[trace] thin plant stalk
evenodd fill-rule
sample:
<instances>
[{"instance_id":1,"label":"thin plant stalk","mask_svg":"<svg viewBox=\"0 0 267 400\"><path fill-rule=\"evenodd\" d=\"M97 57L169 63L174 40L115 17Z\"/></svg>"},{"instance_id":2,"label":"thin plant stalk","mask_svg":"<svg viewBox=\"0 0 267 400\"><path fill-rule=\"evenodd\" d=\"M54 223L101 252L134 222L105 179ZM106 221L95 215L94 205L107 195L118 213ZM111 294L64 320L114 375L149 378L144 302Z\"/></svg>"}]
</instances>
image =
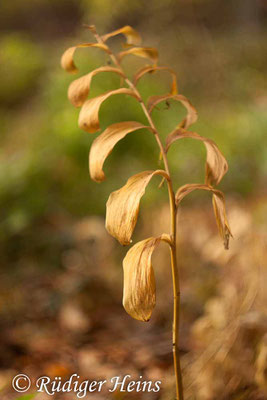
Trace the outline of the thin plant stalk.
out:
<instances>
[{"instance_id":1,"label":"thin plant stalk","mask_svg":"<svg viewBox=\"0 0 267 400\"><path fill-rule=\"evenodd\" d=\"M184 400L183 391L182 376L181 369L179 348L180 308L180 288L179 269L177 263L176 225L177 208L175 202L175 197L168 162L167 155L162 143L157 129L137 88L133 83L133 82L126 77L118 59L114 53L109 49L109 55L113 63L120 69L124 76L124 79L127 84L137 95L144 113L152 129L162 155L165 170L170 178L167 181L170 207L170 231L171 243L169 243L170 248L173 289L173 322L172 335L173 357L176 386L176 396L177 400ZM90 28L99 44L104 44L102 39L95 29Z\"/></svg>"}]
</instances>

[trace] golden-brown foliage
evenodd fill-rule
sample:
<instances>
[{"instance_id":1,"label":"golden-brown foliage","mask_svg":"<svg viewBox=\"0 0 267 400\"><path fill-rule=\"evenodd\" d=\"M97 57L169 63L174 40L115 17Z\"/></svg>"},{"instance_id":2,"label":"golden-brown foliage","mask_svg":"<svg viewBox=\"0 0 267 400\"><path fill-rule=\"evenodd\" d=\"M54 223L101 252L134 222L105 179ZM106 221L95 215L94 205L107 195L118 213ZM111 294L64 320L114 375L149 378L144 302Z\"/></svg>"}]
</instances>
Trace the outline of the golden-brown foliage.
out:
<instances>
[{"instance_id":1,"label":"golden-brown foliage","mask_svg":"<svg viewBox=\"0 0 267 400\"><path fill-rule=\"evenodd\" d=\"M213 205L218 227L226 248L228 248L230 229L226 218L224 197L220 191L214 189L211 185L219 183L227 171L228 167L226 160L213 141L186 129L197 120L197 112L185 95L177 94L177 81L175 72L170 68L157 65L158 57L158 50L150 47L133 47L141 43L141 37L133 28L127 26L102 36L98 35L94 26L87 26L94 35L98 43L87 43L69 48L62 56L61 65L67 72L76 73L77 69L73 59L75 50L80 47L99 47L109 54L115 66L102 66L75 80L69 87L68 96L73 105L81 108L79 119L79 127L90 133L94 133L100 130L99 111L103 102L110 97L117 94L130 95L140 102L147 117L149 124L148 128L155 134L162 154L166 155L169 148L177 140L183 138L192 138L203 142L207 151L205 184L185 185L178 190L176 196L176 206L179 206L181 199L195 189L203 189L213 192ZM110 234L117 238L121 244L126 245L131 244L131 237L136 224L139 211L140 200L143 195L148 184L153 176L160 174L170 182L169 173L165 158L165 171L145 171L137 174L130 178L125 186L111 194L107 203L106 227ZM112 124L93 142L89 156L89 167L91 178L98 182L103 181L105 177L103 170L103 164L117 142L123 138L129 133L145 127L144 125L136 121L127 121ZM168 135L165 150L163 147L155 127L149 115L160 102L171 100L180 101L187 110L187 116L179 123L177 128ZM154 95L149 98L146 107L136 87L138 82L146 73L166 71L172 75L172 83L170 93L163 95ZM88 99L92 78L100 72L112 72L120 75L128 87L124 87L104 93L96 97ZM147 316L147 303L142 301L137 304L136 298L138 291L140 274L136 274L135 282L130 285L125 283L124 298L128 298L126 310L132 314L133 309L135 318L139 313ZM145 66L136 72L132 81L127 78L121 66L121 60L128 55L133 55L151 60L153 64ZM109 39L122 33L126 38L129 47L116 56L105 43ZM129 262L135 262L132 251L127 259L127 267L133 275L135 268L147 268L144 262L129 267ZM135 305L131 305L131 299L135 299ZM152 275L148 274L147 279L152 279Z\"/></svg>"},{"instance_id":2,"label":"golden-brown foliage","mask_svg":"<svg viewBox=\"0 0 267 400\"><path fill-rule=\"evenodd\" d=\"M94 26L88 26L89 30L93 33L97 42L96 46L106 51L115 67L101 67L80 78L72 83L69 89L69 98L75 106L81 106L79 117L79 127L89 133L94 133L100 130L99 111L103 102L110 97L117 94L122 94L131 96L139 102L160 150L164 165L164 170L144 171L132 176L123 187L110 195L107 203L106 222L106 227L109 233L117 239L123 245L131 244L131 237L137 221L141 197L144 195L147 186L154 175L162 175L167 182L170 205L170 235L164 233L159 237L146 239L133 246L128 252L123 262L124 274L124 283L123 304L126 311L133 317L142 321L148 321L155 305L156 292L154 274L151 261L153 251L161 239L167 242L170 248L173 283L174 307L173 341L174 366L176 378L176 392L178 400L183 400L183 393L180 368L178 341L180 292L179 287L179 273L176 257L176 219L177 209L183 197L196 189L203 189L212 192L213 204L216 219L219 231L223 239L225 248L228 249L229 239L231 234L225 211L224 195L211 185L219 183L227 171L228 167L226 160L213 141L197 134L186 130L197 120L197 111L186 97L177 93L177 79L174 71L167 67L158 67L158 53L157 49L150 47L131 46L140 43L141 39L137 32L128 25L103 36L99 36ZM207 151L205 184L188 184L178 189L175 196L167 158L167 152L169 148L175 141L186 137L196 139L203 142ZM128 134L144 127L141 123L133 121L126 121L110 125L93 143L89 157L89 166L91 177L96 181L102 181L105 177L102 168L106 158L110 153L117 142ZM164 101L168 103L171 100L180 101L187 111L187 115L178 125L176 129L168 135L165 149L155 124L152 119L151 114L156 105ZM145 104L136 86L140 78L147 73L155 72L165 70L172 74L172 83L170 93L151 96ZM94 98L87 99L90 90L91 80L98 72L115 72L121 76L123 83L128 87L122 87L102 94ZM145 67L136 72L132 81L127 77L121 65L122 60L128 55L132 55L150 60L153 64ZM127 41L127 49L115 55L105 43L109 38L119 34L124 34ZM70 48L62 55L62 66L69 72L77 72L73 59L74 53L77 47L93 47L92 43Z\"/></svg>"}]
</instances>

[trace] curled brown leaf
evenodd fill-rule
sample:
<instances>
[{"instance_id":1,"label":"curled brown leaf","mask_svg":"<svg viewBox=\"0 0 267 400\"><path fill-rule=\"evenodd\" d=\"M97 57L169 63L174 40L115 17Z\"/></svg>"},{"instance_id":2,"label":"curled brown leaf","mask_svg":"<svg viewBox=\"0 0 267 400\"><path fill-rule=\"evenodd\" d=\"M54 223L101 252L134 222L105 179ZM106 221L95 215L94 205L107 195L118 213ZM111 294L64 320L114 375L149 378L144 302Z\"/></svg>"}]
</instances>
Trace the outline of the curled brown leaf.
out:
<instances>
[{"instance_id":1,"label":"curled brown leaf","mask_svg":"<svg viewBox=\"0 0 267 400\"><path fill-rule=\"evenodd\" d=\"M106 213L106 228L110 234L116 238L122 245L127 245L131 242L131 237L137 221L139 211L140 201L145 192L147 186L153 176L158 175L162 175L166 180L170 180L168 174L162 170L157 170L153 171L144 171L135 175L128 179L127 183L120 189L110 194L107 204Z\"/></svg>"},{"instance_id":2,"label":"curled brown leaf","mask_svg":"<svg viewBox=\"0 0 267 400\"><path fill-rule=\"evenodd\" d=\"M148 100L147 105L149 113L151 113L155 106L159 103L163 101L174 100L181 102L186 109L187 111L187 115L179 125L179 127L186 129L191 125L197 121L197 112L196 110L190 102L185 96L178 94L167 94L165 95L159 95L151 96Z\"/></svg>"},{"instance_id":3,"label":"curled brown leaf","mask_svg":"<svg viewBox=\"0 0 267 400\"><path fill-rule=\"evenodd\" d=\"M95 181L99 182L105 180L105 175L102 168L106 158L111 152L114 147L118 141L125 137L129 133L143 128L152 129L149 127L147 127L140 123L135 121L129 121L125 122L122 122L110 125L104 132L95 139L91 147L89 157L89 167L91 178Z\"/></svg>"},{"instance_id":4,"label":"curled brown leaf","mask_svg":"<svg viewBox=\"0 0 267 400\"><path fill-rule=\"evenodd\" d=\"M156 302L156 290L154 272L151 260L153 252L160 242L161 238L157 238L151 237L135 244L127 253L123 261L124 276L123 295L123 305L128 314L137 320L148 321L150 318Z\"/></svg>"},{"instance_id":5,"label":"curled brown leaf","mask_svg":"<svg viewBox=\"0 0 267 400\"><path fill-rule=\"evenodd\" d=\"M125 56L130 55L134 55L140 57L149 59L156 63L158 60L158 51L156 48L148 47L133 47L119 53L118 56L119 60L121 61Z\"/></svg>"},{"instance_id":6,"label":"curled brown leaf","mask_svg":"<svg viewBox=\"0 0 267 400\"><path fill-rule=\"evenodd\" d=\"M128 25L121 28L111 32L102 36L102 40L105 42L106 41L110 38L115 36L119 34L123 34L126 38L128 44L132 45L136 45L140 44L142 40L140 34L134 29L130 26Z\"/></svg>"},{"instance_id":7,"label":"curled brown leaf","mask_svg":"<svg viewBox=\"0 0 267 400\"><path fill-rule=\"evenodd\" d=\"M152 65L148 66L146 66L140 69L134 76L133 81L133 82L135 86L138 82L145 74L160 71L166 71L170 73L172 77L172 81L171 90L170 92L172 95L177 94L177 79L176 74L174 70L168 67Z\"/></svg>"},{"instance_id":8,"label":"curled brown leaf","mask_svg":"<svg viewBox=\"0 0 267 400\"><path fill-rule=\"evenodd\" d=\"M68 97L70 101L75 107L79 107L83 105L89 94L92 78L99 73L104 72L112 72L124 77L124 76L123 72L119 69L115 67L105 66L98 68L83 76L73 81L70 85L68 91Z\"/></svg>"},{"instance_id":9,"label":"curled brown leaf","mask_svg":"<svg viewBox=\"0 0 267 400\"><path fill-rule=\"evenodd\" d=\"M204 190L212 192L212 199L215 216L219 232L224 242L225 249L229 249L229 242L230 236L232 236L226 214L224 194L222 192L207 185L201 184L187 184L179 188L175 196L176 202L177 207L184 197L190 193L195 190Z\"/></svg>"},{"instance_id":10,"label":"curled brown leaf","mask_svg":"<svg viewBox=\"0 0 267 400\"><path fill-rule=\"evenodd\" d=\"M205 181L206 185L218 184L221 180L228 170L228 164L225 158L220 151L214 141L210 139L204 137L194 132L188 131L181 128L176 129L167 136L166 143L166 150L167 152L172 143L179 139L186 138L190 138L198 140L203 142L206 148L207 153L206 162L206 174Z\"/></svg>"},{"instance_id":11,"label":"curled brown leaf","mask_svg":"<svg viewBox=\"0 0 267 400\"><path fill-rule=\"evenodd\" d=\"M97 132L100 128L99 119L99 110L102 104L105 100L111 96L118 94L122 94L129 95L137 99L139 99L137 95L133 90L125 88L121 88L115 90L109 91L94 98L87 100L83 105L80 112L79 117L79 127L89 133L93 133Z\"/></svg>"},{"instance_id":12,"label":"curled brown leaf","mask_svg":"<svg viewBox=\"0 0 267 400\"><path fill-rule=\"evenodd\" d=\"M64 52L61 58L61 65L63 69L70 73L77 73L78 70L74 62L74 54L77 48L81 48L90 47L99 48L103 50L108 53L109 53L109 49L108 48L105 44L97 43L84 43L69 48Z\"/></svg>"}]
</instances>

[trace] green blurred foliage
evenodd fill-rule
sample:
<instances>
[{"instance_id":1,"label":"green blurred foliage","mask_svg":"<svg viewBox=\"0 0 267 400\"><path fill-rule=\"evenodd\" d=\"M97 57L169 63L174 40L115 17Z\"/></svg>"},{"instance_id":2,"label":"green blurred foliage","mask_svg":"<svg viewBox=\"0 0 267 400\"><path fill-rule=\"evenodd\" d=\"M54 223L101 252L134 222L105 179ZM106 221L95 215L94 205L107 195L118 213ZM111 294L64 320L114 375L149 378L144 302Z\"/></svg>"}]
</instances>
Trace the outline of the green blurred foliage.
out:
<instances>
[{"instance_id":1,"label":"green blurred foliage","mask_svg":"<svg viewBox=\"0 0 267 400\"><path fill-rule=\"evenodd\" d=\"M35 398L36 397L36 393L34 394L29 394L18 397L16 400L31 400Z\"/></svg>"},{"instance_id":2,"label":"green blurred foliage","mask_svg":"<svg viewBox=\"0 0 267 400\"><path fill-rule=\"evenodd\" d=\"M0 71L3 78L0 90L0 120L2 128L0 157L2 167L0 171L1 237L6 240L11 236L52 215L63 214L71 217L104 213L106 200L110 192L123 185L130 175L144 169L161 168L157 146L149 131L141 131L129 136L116 146L105 165L107 180L102 186L91 181L88 172L88 153L94 136L79 130L77 126L78 111L67 100L67 88L73 78L60 69L60 56L67 47L83 40L90 40L90 32L80 30L82 22L99 23L99 29L113 29L130 22L141 31L147 45L157 45L161 54L160 64L169 64L177 71L180 91L190 99L199 111L199 121L192 129L215 140L229 161L230 170L221 187L235 195L248 195L260 192L267 175L267 150L265 134L267 119L265 110L267 101L266 58L264 49L267 35L261 24L266 16L261 8L260 30L248 32L234 27L236 15L233 6L225 6L225 16L231 15L231 19L215 27L211 15L217 20L219 16L211 13L214 8L210 1L181 2L179 6L172 0L156 1L144 8L144 1L129 2L91 1L83 0L79 5L74 2L40 0L34 3L27 2L23 5L35 15L39 12L40 24L47 27L40 36L36 21L27 21L27 27L20 23L21 2L5 3L2 10L9 23L0 39L1 57ZM170 151L170 163L177 186L190 182L200 182L204 176L205 151L202 144L191 140L175 143ZM138 120L145 123L139 104L132 99L115 96L105 102L100 113L102 130L111 123L127 120ZM183 107L172 102L169 111L163 103L152 114L163 138L174 128L184 115ZM139 86L144 97L166 92L170 83L168 75L162 73L144 77ZM83 49L78 51L75 58L81 74L107 62L107 57L98 50ZM118 87L119 79L111 74L101 74L94 79L91 96ZM163 188L158 191L156 178L143 200L143 205L149 206L165 198L166 192ZM144 62L131 57L123 62L130 74ZM42 16L44 9L47 17L47 26ZM120 45L122 38L115 40L115 44ZM58 14L63 16L61 23L57 19ZM238 26L245 27L244 19ZM74 23L72 15L78 15ZM202 20L206 13L207 21Z\"/></svg>"},{"instance_id":3,"label":"green blurred foliage","mask_svg":"<svg viewBox=\"0 0 267 400\"><path fill-rule=\"evenodd\" d=\"M0 73L3 78L1 81L0 102L3 108L15 104L20 101L25 100L25 98L35 87L43 65L44 65L44 56L41 50L33 42L30 37L17 33L5 34L0 38L1 58Z\"/></svg>"}]
</instances>

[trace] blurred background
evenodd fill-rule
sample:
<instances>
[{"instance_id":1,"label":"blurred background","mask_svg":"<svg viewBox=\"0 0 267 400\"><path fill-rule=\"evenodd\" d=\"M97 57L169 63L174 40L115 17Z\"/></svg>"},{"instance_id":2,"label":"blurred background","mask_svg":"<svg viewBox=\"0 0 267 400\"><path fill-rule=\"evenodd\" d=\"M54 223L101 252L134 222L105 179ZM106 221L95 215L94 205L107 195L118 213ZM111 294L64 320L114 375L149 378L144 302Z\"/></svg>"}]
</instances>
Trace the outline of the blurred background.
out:
<instances>
[{"instance_id":1,"label":"blurred background","mask_svg":"<svg viewBox=\"0 0 267 400\"><path fill-rule=\"evenodd\" d=\"M11 387L11 379L18 373L27 373L33 380L42 375L67 377L78 372L82 379L109 379L117 375L131 374L134 379L162 380L160 393L92 393L85 399L174 399L174 386L171 340L172 299L168 250L162 244L154 258L157 287L157 305L149 324L131 320L122 307L122 260L127 250L107 234L104 226L105 204L110 192L121 187L130 176L145 169L160 168L158 150L152 136L143 131L130 135L118 144L105 164L106 181L100 185L91 181L88 172L88 152L94 136L79 130L77 120L79 112L67 100L67 88L73 78L60 68L60 57L67 47L93 39L81 24L95 24L101 34L129 24L141 33L145 45L159 47L159 65L169 65L177 72L179 92L189 98L198 111L200 119L191 129L216 141L229 162L229 171L219 188L226 193L228 215L234 238L226 252L217 231L209 193L194 193L184 200L178 214L178 260L181 271L182 300L181 313L181 355L186 399L207 400L238 399L267 400L267 273L266 269L267 251L267 138L267 74L267 0L156 0L152 2L113 0L14 0L1 2L0 11L0 123L1 127L0 218L0 382L1 400L11 400L19 398ZM186 183L204 182L205 149L200 142L188 140L175 143L169 152L171 168L176 188ZM142 200L140 217L133 238L134 242L167 230L169 214L166 187L159 189L156 177ZM146 121L134 99L116 96L105 102L100 112L101 130L112 123L127 120ZM184 109L178 104L172 102L168 110L164 104L152 113L163 139L184 116ZM168 75L161 73L144 77L138 86L143 96L166 93L170 84ZM75 59L81 74L109 61L98 49L78 50ZM93 80L91 96L119 86L119 79L115 75L101 74ZM147 62L130 57L123 62L129 74ZM55 399L73 399L74 395L56 394ZM120 36L114 40L115 48L125 40ZM51 396L40 395L34 398L44 400Z\"/></svg>"}]
</instances>

